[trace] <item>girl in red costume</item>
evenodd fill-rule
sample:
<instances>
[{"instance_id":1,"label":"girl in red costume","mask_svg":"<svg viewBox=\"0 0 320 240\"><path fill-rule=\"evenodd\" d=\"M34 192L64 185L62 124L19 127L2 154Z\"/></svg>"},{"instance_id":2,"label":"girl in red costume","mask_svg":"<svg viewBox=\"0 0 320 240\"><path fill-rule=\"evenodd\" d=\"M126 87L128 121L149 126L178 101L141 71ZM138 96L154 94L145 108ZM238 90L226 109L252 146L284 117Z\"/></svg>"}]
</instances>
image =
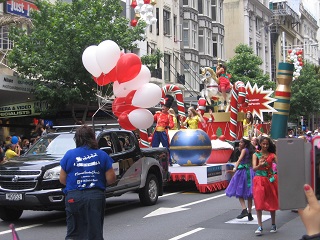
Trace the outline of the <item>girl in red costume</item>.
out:
<instances>
[{"instance_id":1,"label":"girl in red costume","mask_svg":"<svg viewBox=\"0 0 320 240\"><path fill-rule=\"evenodd\" d=\"M229 77L226 73L226 66L219 64L219 66L217 68L217 73L216 73L218 78L218 82L219 86L218 85L219 92L220 90L224 99L224 105L227 105L226 98L227 100L227 94L225 93L229 93L231 90L230 84Z\"/></svg>"},{"instance_id":2,"label":"girl in red costume","mask_svg":"<svg viewBox=\"0 0 320 240\"><path fill-rule=\"evenodd\" d=\"M255 172L255 176L253 180L253 194L256 211L257 212L258 228L254 233L259 236L262 235L263 228L262 227L262 211L269 211L271 216L272 224L270 232L275 233L277 229L275 222L275 218L276 214L275 211L279 209L278 200L278 182L277 175L273 172L272 168L272 164L278 162L277 157L275 154L276 149L274 144L270 138L266 136L262 136L260 140L261 151L257 151L253 156L252 162L253 168Z\"/></svg>"}]
</instances>

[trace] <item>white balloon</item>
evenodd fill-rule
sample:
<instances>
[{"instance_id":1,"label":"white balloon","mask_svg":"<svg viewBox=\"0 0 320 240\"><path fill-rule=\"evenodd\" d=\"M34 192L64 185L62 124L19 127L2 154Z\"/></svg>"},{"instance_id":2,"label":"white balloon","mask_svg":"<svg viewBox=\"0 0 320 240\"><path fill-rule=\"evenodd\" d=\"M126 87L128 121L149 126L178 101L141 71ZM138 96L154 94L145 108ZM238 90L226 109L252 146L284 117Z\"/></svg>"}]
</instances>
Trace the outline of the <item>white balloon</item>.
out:
<instances>
[{"instance_id":1,"label":"white balloon","mask_svg":"<svg viewBox=\"0 0 320 240\"><path fill-rule=\"evenodd\" d=\"M131 124L135 127L139 129L147 129L153 125L154 119L152 113L147 109L137 109L132 111L128 114L128 118Z\"/></svg>"},{"instance_id":2,"label":"white balloon","mask_svg":"<svg viewBox=\"0 0 320 240\"><path fill-rule=\"evenodd\" d=\"M146 7L147 11L149 12L153 12L153 8L155 8L150 4L149 3Z\"/></svg>"},{"instance_id":3,"label":"white balloon","mask_svg":"<svg viewBox=\"0 0 320 240\"><path fill-rule=\"evenodd\" d=\"M107 74L109 72L115 67L120 57L120 53L121 53L119 46L114 41L110 40L108 40L101 42L98 46L98 48L96 54L97 61L103 73Z\"/></svg>"},{"instance_id":4,"label":"white balloon","mask_svg":"<svg viewBox=\"0 0 320 240\"><path fill-rule=\"evenodd\" d=\"M151 20L151 24L155 24L157 21L157 20L154 16Z\"/></svg>"},{"instance_id":5,"label":"white balloon","mask_svg":"<svg viewBox=\"0 0 320 240\"><path fill-rule=\"evenodd\" d=\"M93 45L88 47L84 50L84 51L82 55L82 60L83 64L86 69L91 75L95 77L99 77L101 75L102 71L96 59L96 54L98 47L99 46Z\"/></svg>"},{"instance_id":6,"label":"white balloon","mask_svg":"<svg viewBox=\"0 0 320 240\"><path fill-rule=\"evenodd\" d=\"M113 85L113 92L116 97L126 97L131 90L132 89L128 89L126 85L126 82L121 84L117 81L115 81Z\"/></svg>"},{"instance_id":7,"label":"white balloon","mask_svg":"<svg viewBox=\"0 0 320 240\"><path fill-rule=\"evenodd\" d=\"M126 87L127 88L132 90L136 90L140 88L142 86L147 83L151 80L151 73L148 67L144 65L143 64L139 73L136 77L129 81L124 83Z\"/></svg>"},{"instance_id":8,"label":"white balloon","mask_svg":"<svg viewBox=\"0 0 320 240\"><path fill-rule=\"evenodd\" d=\"M157 85L152 83L146 83L136 91L133 97L132 101L132 105L135 106L143 108L148 108L152 107L156 105L160 102L162 96L162 92L161 88Z\"/></svg>"}]
</instances>

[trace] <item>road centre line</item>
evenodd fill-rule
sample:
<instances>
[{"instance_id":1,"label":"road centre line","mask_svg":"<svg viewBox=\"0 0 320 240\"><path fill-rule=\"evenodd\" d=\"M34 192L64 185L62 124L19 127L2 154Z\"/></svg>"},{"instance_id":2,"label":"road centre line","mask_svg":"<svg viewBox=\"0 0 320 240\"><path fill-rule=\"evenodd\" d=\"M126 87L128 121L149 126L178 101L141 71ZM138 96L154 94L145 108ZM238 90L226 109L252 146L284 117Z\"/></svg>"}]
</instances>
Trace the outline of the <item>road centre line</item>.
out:
<instances>
[{"instance_id":1,"label":"road centre line","mask_svg":"<svg viewBox=\"0 0 320 240\"><path fill-rule=\"evenodd\" d=\"M32 225L31 225L23 227L15 228L15 229L17 232L23 230L36 227L44 225L42 224L34 224ZM11 228L10 230L8 230L0 232L0 236L1 235L7 234L12 232Z\"/></svg>"},{"instance_id":2,"label":"road centre line","mask_svg":"<svg viewBox=\"0 0 320 240\"><path fill-rule=\"evenodd\" d=\"M193 230L177 236L173 238L169 239L170 240L178 240L188 236L195 233L200 231L206 228L197 228Z\"/></svg>"}]
</instances>

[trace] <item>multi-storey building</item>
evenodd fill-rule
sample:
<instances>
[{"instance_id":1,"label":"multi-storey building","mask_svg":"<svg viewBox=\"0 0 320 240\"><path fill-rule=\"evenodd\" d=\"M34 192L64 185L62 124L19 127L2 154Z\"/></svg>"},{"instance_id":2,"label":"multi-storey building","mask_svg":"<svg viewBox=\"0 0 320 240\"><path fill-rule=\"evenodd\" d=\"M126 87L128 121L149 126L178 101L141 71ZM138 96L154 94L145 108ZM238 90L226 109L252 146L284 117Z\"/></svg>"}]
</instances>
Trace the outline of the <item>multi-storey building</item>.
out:
<instances>
[{"instance_id":1,"label":"multi-storey building","mask_svg":"<svg viewBox=\"0 0 320 240\"><path fill-rule=\"evenodd\" d=\"M263 60L263 63L261 67L264 73L271 75L271 57L270 34L270 27L272 24L272 11L268 8L269 4L269 0L224 0L224 14L225 36L226 59L230 59L235 55L234 50L241 43L246 44L253 48L255 54Z\"/></svg>"},{"instance_id":2,"label":"multi-storey building","mask_svg":"<svg viewBox=\"0 0 320 240\"><path fill-rule=\"evenodd\" d=\"M317 21L304 6L303 3L297 6L291 5L286 1L270 1L269 9L273 12L271 32L272 34L271 40L272 50L271 54L272 62L272 75L274 80L276 76L276 68L279 62L285 62L288 55L288 50L303 50L303 56L305 61L308 61L314 64L318 64L318 47L317 34L318 28Z\"/></svg>"}]
</instances>

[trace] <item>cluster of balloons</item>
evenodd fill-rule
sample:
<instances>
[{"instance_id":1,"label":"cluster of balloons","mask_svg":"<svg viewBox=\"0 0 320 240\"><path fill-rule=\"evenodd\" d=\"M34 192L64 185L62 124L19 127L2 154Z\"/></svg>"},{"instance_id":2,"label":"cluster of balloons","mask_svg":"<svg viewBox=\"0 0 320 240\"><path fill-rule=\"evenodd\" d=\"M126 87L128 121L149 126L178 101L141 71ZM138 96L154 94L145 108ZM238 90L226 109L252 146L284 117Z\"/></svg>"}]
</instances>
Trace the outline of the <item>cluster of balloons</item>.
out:
<instances>
[{"instance_id":1,"label":"cluster of balloons","mask_svg":"<svg viewBox=\"0 0 320 240\"><path fill-rule=\"evenodd\" d=\"M132 0L131 5L135 12L135 16L134 19L131 20L131 26L135 27L140 19L144 20L146 22L147 26L151 25L157 22L157 20L154 16L153 11L155 3L156 5L156 0Z\"/></svg>"},{"instance_id":2,"label":"cluster of balloons","mask_svg":"<svg viewBox=\"0 0 320 240\"><path fill-rule=\"evenodd\" d=\"M295 49L289 49L288 52L287 62L294 64L293 80L297 80L300 75L300 72L302 68L303 64L303 58L302 53L303 55L303 50Z\"/></svg>"},{"instance_id":3,"label":"cluster of balloons","mask_svg":"<svg viewBox=\"0 0 320 240\"><path fill-rule=\"evenodd\" d=\"M93 45L86 48L82 56L82 61L84 66L89 73L92 74L94 80L99 86L103 86L113 82L113 92L116 97L112 105L113 114L118 117L118 121L121 127L128 130L143 129L150 128L154 121L152 113L147 109L155 106L160 102L162 95L162 89L157 85L149 82L151 79L151 73L148 67L144 65L142 65L141 60L136 54L130 53L122 53L118 45L114 42L110 40L102 41L98 46Z\"/></svg>"}]
</instances>

